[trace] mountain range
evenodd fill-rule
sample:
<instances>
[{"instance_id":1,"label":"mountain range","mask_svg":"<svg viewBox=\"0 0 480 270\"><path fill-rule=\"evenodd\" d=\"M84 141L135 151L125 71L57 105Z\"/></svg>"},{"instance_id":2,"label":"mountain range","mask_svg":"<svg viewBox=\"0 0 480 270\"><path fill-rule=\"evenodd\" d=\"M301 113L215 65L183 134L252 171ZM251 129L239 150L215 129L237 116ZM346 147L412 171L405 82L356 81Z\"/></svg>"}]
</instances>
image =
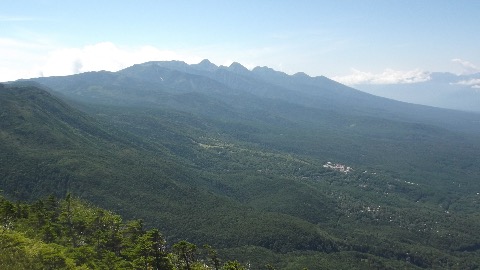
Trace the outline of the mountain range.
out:
<instances>
[{"instance_id":1,"label":"mountain range","mask_svg":"<svg viewBox=\"0 0 480 270\"><path fill-rule=\"evenodd\" d=\"M9 199L31 200L51 194L62 197L69 193L130 218L143 218L147 225L160 228L169 239L211 244L217 247L225 258L239 258L255 269L262 269L268 263L279 269L319 268L360 269L474 268L479 266L480 229L478 212L480 128L480 114L404 103L364 93L323 77L311 77L303 73L290 75L265 67L257 67L250 71L237 62L225 68L205 60L195 65L175 61L138 64L117 72L100 71L60 77L47 77L3 84L0 90L0 156L1 188Z\"/></svg>"}]
</instances>

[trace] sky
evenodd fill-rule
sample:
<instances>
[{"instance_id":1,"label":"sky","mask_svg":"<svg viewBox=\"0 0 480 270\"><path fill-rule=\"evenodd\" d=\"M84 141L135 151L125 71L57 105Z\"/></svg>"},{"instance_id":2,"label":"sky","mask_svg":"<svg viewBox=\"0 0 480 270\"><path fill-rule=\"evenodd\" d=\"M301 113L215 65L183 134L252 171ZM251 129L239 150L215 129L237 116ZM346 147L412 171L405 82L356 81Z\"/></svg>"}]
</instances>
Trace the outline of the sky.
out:
<instances>
[{"instance_id":1,"label":"sky","mask_svg":"<svg viewBox=\"0 0 480 270\"><path fill-rule=\"evenodd\" d=\"M406 83L427 80L429 72L451 72L457 74L480 73L480 0L349 0L327 1L238 0L222 1L206 0L172 1L118 0L114 1L66 0L0 0L0 81L6 81L44 76L67 75L84 72L103 70L116 71L138 63L162 60L180 60L192 64L208 59L218 65L229 65L233 62L238 62L250 69L256 66L266 66L290 74L304 72L311 76L323 75L350 85L362 83Z\"/></svg>"}]
</instances>

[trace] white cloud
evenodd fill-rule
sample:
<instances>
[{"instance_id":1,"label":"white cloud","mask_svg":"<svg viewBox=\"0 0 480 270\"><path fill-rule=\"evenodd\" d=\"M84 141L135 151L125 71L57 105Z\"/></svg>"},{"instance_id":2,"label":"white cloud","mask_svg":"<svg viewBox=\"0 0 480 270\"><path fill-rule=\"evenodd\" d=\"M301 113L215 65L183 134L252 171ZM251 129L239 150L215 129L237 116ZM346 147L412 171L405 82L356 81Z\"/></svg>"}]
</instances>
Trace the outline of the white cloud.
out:
<instances>
[{"instance_id":1,"label":"white cloud","mask_svg":"<svg viewBox=\"0 0 480 270\"><path fill-rule=\"evenodd\" d=\"M455 58L457 59L452 59L452 62L460 64L460 65L462 68L462 74L466 75L480 72L480 68L469 62L461 59Z\"/></svg>"},{"instance_id":2,"label":"white cloud","mask_svg":"<svg viewBox=\"0 0 480 270\"><path fill-rule=\"evenodd\" d=\"M51 45L43 40L22 40L10 38L0 37L0 81L5 81L23 78L36 77L39 73L35 71L35 67L45 60L45 54L52 48Z\"/></svg>"},{"instance_id":3,"label":"white cloud","mask_svg":"<svg viewBox=\"0 0 480 270\"><path fill-rule=\"evenodd\" d=\"M468 80L465 80L457 82L456 84L471 86L476 85L480 85L480 79L472 79Z\"/></svg>"},{"instance_id":4,"label":"white cloud","mask_svg":"<svg viewBox=\"0 0 480 270\"><path fill-rule=\"evenodd\" d=\"M43 76L56 76L69 75L83 72L104 70L111 71L117 71L132 65L149 61L174 60L182 60L188 63L197 63L203 59L192 55L188 53L181 53L168 50L161 50L151 46L129 47L120 47L110 42L103 42L76 48L56 48L34 43L20 41L12 39L4 39L0 38L0 81L8 81L23 78L29 78Z\"/></svg>"},{"instance_id":5,"label":"white cloud","mask_svg":"<svg viewBox=\"0 0 480 270\"><path fill-rule=\"evenodd\" d=\"M408 71L402 71L390 69L385 69L382 73L378 73L366 72L354 69L352 69L352 74L344 76L337 76L332 78L341 83L348 85L371 84L398 84L415 83L422 82L430 80L430 73L428 72L417 69Z\"/></svg>"},{"instance_id":6,"label":"white cloud","mask_svg":"<svg viewBox=\"0 0 480 270\"><path fill-rule=\"evenodd\" d=\"M71 48L52 51L48 56L46 62L42 67L41 71L44 76L61 75L67 75L90 71L98 71L100 70L115 71L125 68L134 64L150 61L171 60L176 60L181 59L191 62L192 58L198 62L198 58L181 55L173 51L165 50L160 50L151 46L146 46L131 48L121 48L110 42L104 42L90 45L80 48Z\"/></svg>"},{"instance_id":7,"label":"white cloud","mask_svg":"<svg viewBox=\"0 0 480 270\"><path fill-rule=\"evenodd\" d=\"M466 80L460 81L453 84L459 85L470 86L472 88L476 89L480 89L480 79L468 79L470 80Z\"/></svg>"}]
</instances>

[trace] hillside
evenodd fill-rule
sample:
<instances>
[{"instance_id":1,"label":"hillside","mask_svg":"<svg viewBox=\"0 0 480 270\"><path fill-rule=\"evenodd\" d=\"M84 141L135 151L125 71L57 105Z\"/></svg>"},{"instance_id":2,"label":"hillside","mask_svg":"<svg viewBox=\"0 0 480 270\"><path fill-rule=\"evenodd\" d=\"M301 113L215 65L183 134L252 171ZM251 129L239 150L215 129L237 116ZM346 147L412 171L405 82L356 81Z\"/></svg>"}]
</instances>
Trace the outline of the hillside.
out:
<instances>
[{"instance_id":1,"label":"hillside","mask_svg":"<svg viewBox=\"0 0 480 270\"><path fill-rule=\"evenodd\" d=\"M196 65L188 65L182 62L151 62L131 67L116 73L96 72L64 77L38 78L37 81L74 100L82 100L91 103L166 110L191 114L205 121L209 119L218 122L211 125L218 128L217 132L269 149L310 156L323 161L331 160L396 172L412 172L409 177L432 184L430 179L444 178L434 183L443 185L452 178L464 184L468 182L478 188L477 183L470 181L472 175L467 176L461 168L469 167L468 174L480 175L480 169L475 169L480 142L480 114L453 111L404 103L373 96L342 85L323 77L310 77L300 74L291 76L263 67L249 71L236 62L229 67L217 67L206 60ZM473 186L462 186L469 190Z\"/></svg>"},{"instance_id":2,"label":"hillside","mask_svg":"<svg viewBox=\"0 0 480 270\"><path fill-rule=\"evenodd\" d=\"M132 136L121 139L113 135L108 140L90 131L94 130L101 135L100 124L86 116L78 121L67 122L73 111L73 116L82 114L42 90L28 88L10 88L3 92L2 101L6 101L2 107L2 123L11 123L13 118L25 118L25 124L9 125L2 129L2 190L18 199L29 199L52 193L62 197L70 191L98 204L106 206L129 216L140 216L152 223L162 221L162 227L174 235L193 228L198 218L206 216L214 217L221 212L217 220L229 220L241 214L247 218L243 222L265 215L250 209L220 195L216 195L196 187L201 185L202 181L213 181L202 177L201 173L195 171L195 166L169 157L169 151L153 145L149 149L143 145L141 140ZM265 222L258 223L259 230L265 226L273 228L296 226L295 219L267 213ZM312 230L297 228L311 237L316 237ZM226 235L226 241L230 241L233 235ZM184 213L180 216L172 216L174 213ZM229 214L227 209L237 209ZM63 142L65 137L72 141ZM216 226L225 226L221 224L212 224ZM239 228L227 228L232 231ZM213 228L197 228L210 230ZM156 213L154 216L146 213ZM61 147L65 143L68 147Z\"/></svg>"},{"instance_id":3,"label":"hillside","mask_svg":"<svg viewBox=\"0 0 480 270\"><path fill-rule=\"evenodd\" d=\"M21 203L13 203L0 196L0 222L2 229L0 236L0 268L5 269L162 269L168 270L189 269L205 270L210 269L247 269L236 261L227 261L220 258L216 250L207 245L200 247L186 241L181 241L172 245L166 242L165 238L158 229L145 229L142 220L123 221L121 217L109 211L91 205L68 194L64 200L58 200L51 196L45 199L38 200L31 204Z\"/></svg>"},{"instance_id":4,"label":"hillside","mask_svg":"<svg viewBox=\"0 0 480 270\"><path fill-rule=\"evenodd\" d=\"M2 141L2 189L9 198L32 199L54 193L61 198L68 192L130 218L143 218L147 225L157 227L173 241L185 239L194 243L207 243L217 247L223 256L251 263L253 269L260 269L269 262L280 269L318 268L319 265L349 269L354 265L360 268L473 268L478 265L479 222L477 198L479 169L477 168L479 143L475 125L468 126L469 121L478 121L478 115L414 106L366 95L323 78L312 78L299 74L293 76L277 73L279 79L262 79L257 70L249 71L238 65L215 67L204 61L200 66L188 66L175 62L139 65L116 73L100 72L63 77L40 78L36 81L49 87L49 93L22 82L23 87L7 86L2 89L1 105ZM317 81L323 82L325 93L310 93L319 87ZM354 168L346 173L344 167ZM418 111L428 113L417 116Z\"/></svg>"}]
</instances>

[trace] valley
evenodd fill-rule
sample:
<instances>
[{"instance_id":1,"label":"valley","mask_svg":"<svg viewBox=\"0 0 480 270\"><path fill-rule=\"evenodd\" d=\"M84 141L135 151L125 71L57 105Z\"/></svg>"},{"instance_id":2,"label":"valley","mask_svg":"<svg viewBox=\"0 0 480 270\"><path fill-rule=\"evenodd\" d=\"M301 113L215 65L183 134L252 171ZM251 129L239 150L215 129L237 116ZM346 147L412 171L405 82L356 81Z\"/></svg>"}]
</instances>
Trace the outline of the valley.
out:
<instances>
[{"instance_id":1,"label":"valley","mask_svg":"<svg viewBox=\"0 0 480 270\"><path fill-rule=\"evenodd\" d=\"M478 152L480 148L480 114L441 109L404 103L369 95L322 77L310 77L304 74L288 75L263 66L248 70L236 62L229 67L216 66L206 60L194 66L180 62L148 62L116 72L93 72L61 77L46 77L4 84L0 90L0 188L9 200L35 201L52 194L61 199L69 194L119 214L127 219L143 219L147 228L159 228L169 244L184 240L200 245L208 244L216 248L223 259L237 260L253 269L267 269L266 265L279 269L415 269L424 268L447 269L474 269L479 266L480 220L479 211L480 173Z\"/></svg>"}]
</instances>

